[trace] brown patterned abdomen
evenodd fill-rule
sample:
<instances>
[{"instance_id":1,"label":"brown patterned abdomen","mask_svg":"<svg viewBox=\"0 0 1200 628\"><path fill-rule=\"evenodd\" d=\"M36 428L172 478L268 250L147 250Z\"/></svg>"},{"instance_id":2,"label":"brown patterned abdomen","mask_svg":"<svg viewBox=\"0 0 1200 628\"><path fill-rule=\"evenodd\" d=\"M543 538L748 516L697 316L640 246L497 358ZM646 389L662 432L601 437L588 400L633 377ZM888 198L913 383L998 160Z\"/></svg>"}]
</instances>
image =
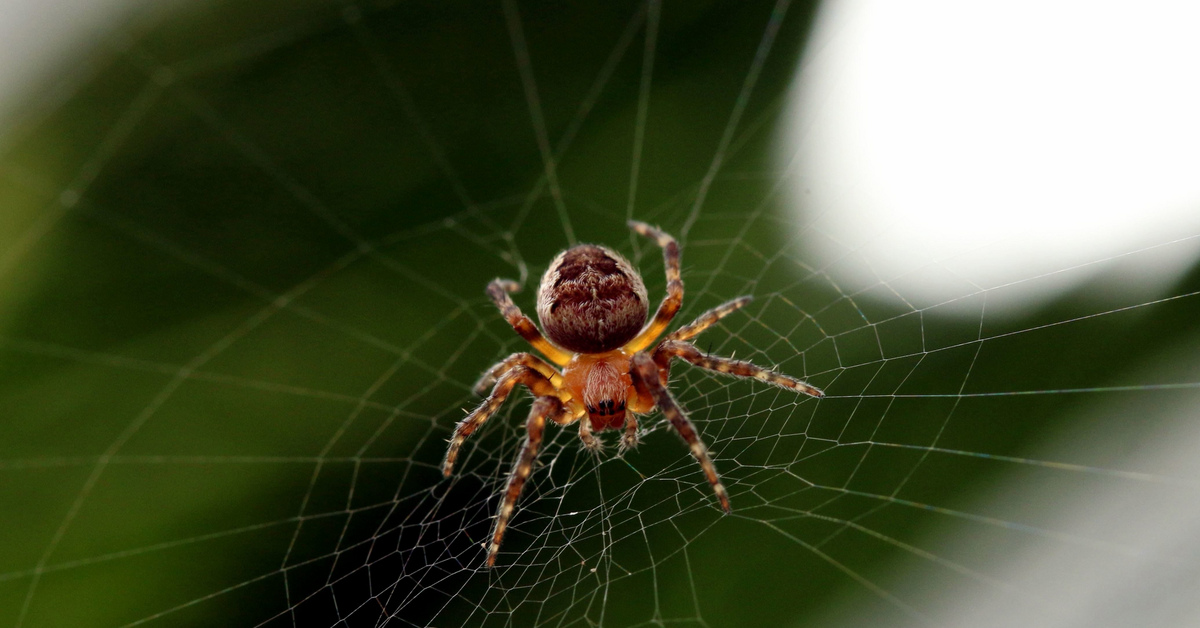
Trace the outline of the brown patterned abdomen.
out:
<instances>
[{"instance_id":1,"label":"brown patterned abdomen","mask_svg":"<svg viewBox=\"0 0 1200 628\"><path fill-rule=\"evenodd\" d=\"M561 347L577 353L601 353L619 348L637 335L645 323L648 311L646 290L639 274L625 258L611 249L596 245L584 244L570 248L556 257L541 280L538 293L537 312L546 336Z\"/></svg>"}]
</instances>

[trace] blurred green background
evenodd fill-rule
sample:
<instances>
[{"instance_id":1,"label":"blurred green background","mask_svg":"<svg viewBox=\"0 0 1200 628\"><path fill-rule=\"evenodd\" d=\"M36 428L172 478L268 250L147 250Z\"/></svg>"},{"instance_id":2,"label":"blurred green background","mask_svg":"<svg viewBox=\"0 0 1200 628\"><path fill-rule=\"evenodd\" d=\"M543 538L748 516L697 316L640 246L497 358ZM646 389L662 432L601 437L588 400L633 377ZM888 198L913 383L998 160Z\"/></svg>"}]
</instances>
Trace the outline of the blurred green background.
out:
<instances>
[{"instance_id":1,"label":"blurred green background","mask_svg":"<svg viewBox=\"0 0 1200 628\"><path fill-rule=\"evenodd\" d=\"M1092 319L1103 278L1021 319L907 309L880 290L848 295L796 243L799 227L779 195L776 131L816 8L813 2L674 2L520 3L518 16L539 104L532 113L505 4L455 3L203 2L131 20L62 72L79 78L56 101L34 98L0 139L0 625L43 626L376 624L385 613L404 625L630 625L669 621L720 627L808 624L842 604L878 605L896 626L920 622L920 611L890 599L889 575L931 560L913 546L933 530L980 523L940 512L969 510L975 494L1015 471L986 456L1022 456L1046 435L1071 430L1079 395L959 397L959 393L1144 385L1127 368L1196 333L1198 303L1186 298ZM555 434L505 547L500 571L484 572L479 549L529 401L524 397L466 446L457 480L443 483L436 470L449 429L474 402L468 388L482 368L522 346L481 292L493 276L524 278L530 288L554 253L576 240L609 243L638 260L653 295L664 287L658 249L627 234L628 213L684 237L685 320L728 298L752 292L759 300L699 341L705 349L771 364L826 388L831 398L818 402L678 369L673 386L711 445L734 496L736 516L721 518L684 447L659 425L626 460L579 454L571 433ZM919 588L969 580L1023 533L1000 525L990 545L934 555L961 568L921 573ZM1106 467L1122 452L1082 442L1059 462ZM656 33L644 125L638 125L648 20ZM636 142L642 143L633 209L629 184ZM549 185L539 143L559 159ZM1200 290L1194 271L1171 294ZM1015 465L1031 484L1047 469ZM750 71L764 40L771 45L759 72ZM1153 406L1172 393L1132 392ZM710 185L705 182L716 154L724 159ZM532 314L528 288L516 301Z\"/></svg>"}]
</instances>

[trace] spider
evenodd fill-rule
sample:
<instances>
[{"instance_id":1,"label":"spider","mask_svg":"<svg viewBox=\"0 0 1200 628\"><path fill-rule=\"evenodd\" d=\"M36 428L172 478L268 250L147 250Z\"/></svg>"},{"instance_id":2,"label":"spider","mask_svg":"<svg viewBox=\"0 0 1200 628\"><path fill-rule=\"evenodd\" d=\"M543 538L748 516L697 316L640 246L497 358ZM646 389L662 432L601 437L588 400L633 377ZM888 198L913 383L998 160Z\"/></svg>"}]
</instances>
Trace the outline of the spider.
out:
<instances>
[{"instance_id":1,"label":"spider","mask_svg":"<svg viewBox=\"0 0 1200 628\"><path fill-rule=\"evenodd\" d=\"M824 392L798 379L743 361L708 355L687 341L752 300L747 295L715 307L651 347L680 310L683 296L679 246L672 236L643 222L629 221L629 228L654 240L663 251L668 291L649 324L647 292L639 273L622 255L602 245L582 244L563 251L552 261L539 284L536 307L546 338L509 297L520 289L517 282L496 278L486 290L509 324L528 342L562 371L529 352L514 353L487 370L473 388L478 396L492 390L484 402L456 425L442 465L443 474L449 478L462 443L499 409L516 385L525 385L535 397L526 425L526 439L507 481L507 488L494 521L486 566L493 567L511 515L533 466L548 420L564 426L577 422L583 447L598 452L603 444L593 433L607 429L623 429L620 452L638 445L637 415L647 414L657 407L690 448L726 514L731 512L729 497L696 430L667 388L671 359L678 358L702 368L734 376L756 379L820 399Z\"/></svg>"}]
</instances>

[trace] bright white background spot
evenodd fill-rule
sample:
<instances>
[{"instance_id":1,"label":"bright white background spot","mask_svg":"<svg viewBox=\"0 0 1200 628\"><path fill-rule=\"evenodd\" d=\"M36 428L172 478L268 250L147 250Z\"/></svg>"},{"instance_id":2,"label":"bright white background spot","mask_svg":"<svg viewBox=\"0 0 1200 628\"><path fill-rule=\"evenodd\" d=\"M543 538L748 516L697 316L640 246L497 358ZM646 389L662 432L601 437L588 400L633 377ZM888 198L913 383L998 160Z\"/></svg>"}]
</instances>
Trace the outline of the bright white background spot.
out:
<instances>
[{"instance_id":1,"label":"bright white background spot","mask_svg":"<svg viewBox=\"0 0 1200 628\"><path fill-rule=\"evenodd\" d=\"M1037 303L1095 272L1112 271L1114 263L1094 263L1117 255L1125 286L1137 290L1159 289L1196 259L1200 220L1200 2L1121 3L1033 0L998 3L969 3L953 0L833 0L824 5L793 93L790 128L782 155L799 170L791 200L807 230L805 246L838 279L863 287L883 279L916 304L929 305L1018 281L987 307L1012 310ZM1087 268L1042 279L1032 278L1082 264Z\"/></svg>"},{"instance_id":2,"label":"bright white background spot","mask_svg":"<svg viewBox=\"0 0 1200 628\"><path fill-rule=\"evenodd\" d=\"M14 109L28 104L23 100L41 95L29 93L31 89L46 89L38 83L55 74L70 74L73 68L69 65L94 47L102 35L127 19L135 7L141 8L151 4L145 0L0 0L0 125L7 123ZM174 7L178 2L156 3ZM0 140L8 129L0 127Z\"/></svg>"}]
</instances>

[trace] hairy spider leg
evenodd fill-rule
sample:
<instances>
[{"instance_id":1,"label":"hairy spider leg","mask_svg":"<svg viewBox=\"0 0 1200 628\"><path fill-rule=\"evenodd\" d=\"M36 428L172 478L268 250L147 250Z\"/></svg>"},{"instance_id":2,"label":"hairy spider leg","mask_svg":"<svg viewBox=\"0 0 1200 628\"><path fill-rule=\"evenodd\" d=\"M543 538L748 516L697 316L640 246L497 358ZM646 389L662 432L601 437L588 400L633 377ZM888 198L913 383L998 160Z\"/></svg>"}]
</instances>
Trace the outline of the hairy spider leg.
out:
<instances>
[{"instance_id":1,"label":"hairy spider leg","mask_svg":"<svg viewBox=\"0 0 1200 628\"><path fill-rule=\"evenodd\" d=\"M582 414L579 418L584 420L579 420L579 436L585 448L591 451L598 453L603 450L603 442L594 436L590 420L585 419Z\"/></svg>"},{"instance_id":2,"label":"hairy spider leg","mask_svg":"<svg viewBox=\"0 0 1200 628\"><path fill-rule=\"evenodd\" d=\"M674 340L665 340L653 351L653 361L664 373L668 371L671 359L677 357L696 366L709 370L738 377L751 378L766 382L789 390L819 398L824 397L823 391L803 381L778 372L760 367L749 362L705 354L692 344Z\"/></svg>"},{"instance_id":3,"label":"hairy spider leg","mask_svg":"<svg viewBox=\"0 0 1200 628\"><path fill-rule=\"evenodd\" d=\"M558 394L566 394L554 386L551 381L532 368L521 366L516 366L509 370L495 385L489 397L471 413L457 424L445 456L442 466L444 476L450 476L460 448L464 441L498 410L516 385L522 384L529 388L534 395L539 397L548 396L558 399Z\"/></svg>"},{"instance_id":4,"label":"hairy spider leg","mask_svg":"<svg viewBox=\"0 0 1200 628\"><path fill-rule=\"evenodd\" d=\"M657 404L654 396L646 385L640 382L638 378L634 375L631 362L630 373L634 391L627 395L627 412L625 418L624 431L619 446L619 453L623 453L639 445L638 432L638 416L647 414L653 411Z\"/></svg>"},{"instance_id":5,"label":"hairy spider leg","mask_svg":"<svg viewBox=\"0 0 1200 628\"><path fill-rule=\"evenodd\" d=\"M706 478L712 487L723 509L727 514L731 512L729 497L708 454L706 446L698 435L693 425L679 406L660 377L658 366L650 355L640 351L632 357L632 369L634 381L640 395L643 390L654 398L659 408L674 428L689 446L692 454L698 461Z\"/></svg>"},{"instance_id":6,"label":"hairy spider leg","mask_svg":"<svg viewBox=\"0 0 1200 628\"><path fill-rule=\"evenodd\" d=\"M622 453L637 446L638 442L637 430L638 426L636 414L631 410L626 413L624 430L619 447L619 452Z\"/></svg>"},{"instance_id":7,"label":"hairy spider leg","mask_svg":"<svg viewBox=\"0 0 1200 628\"><path fill-rule=\"evenodd\" d=\"M543 396L534 400L526 426L526 438L518 459L509 477L504 498L498 511L492 533L487 559L487 567L494 566L499 548L515 505L522 491L524 485L531 473L536 455L543 439L546 420L565 412L561 402L557 397Z\"/></svg>"},{"instance_id":8,"label":"hairy spider leg","mask_svg":"<svg viewBox=\"0 0 1200 628\"><path fill-rule=\"evenodd\" d=\"M666 336L666 340L688 340L698 335L712 326L724 317L745 306L753 300L753 296L742 296L715 307L703 313L692 322L685 326Z\"/></svg>"},{"instance_id":9,"label":"hairy spider leg","mask_svg":"<svg viewBox=\"0 0 1200 628\"><path fill-rule=\"evenodd\" d=\"M486 291L509 324L528 342L551 361L561 366L566 365L571 360L571 354L555 346L545 339L532 320L525 316L512 300L509 293L517 292L521 288L515 281L496 278L490 282Z\"/></svg>"},{"instance_id":10,"label":"hairy spider leg","mask_svg":"<svg viewBox=\"0 0 1200 628\"><path fill-rule=\"evenodd\" d=\"M510 355L486 370L473 387L473 392L479 396L484 396L500 377L516 366L524 366L535 370L547 378L557 388L562 388L563 382L561 374L539 357L526 352L521 352Z\"/></svg>"},{"instance_id":11,"label":"hairy spider leg","mask_svg":"<svg viewBox=\"0 0 1200 628\"><path fill-rule=\"evenodd\" d=\"M667 281L666 289L667 293L651 321L646 325L638 335L626 344L623 350L631 354L646 349L664 332L682 305L683 293L683 284L680 273L680 250L677 242L672 236L659 229L638 221L628 221L628 226L641 235L652 238L663 250L664 264Z\"/></svg>"}]
</instances>

